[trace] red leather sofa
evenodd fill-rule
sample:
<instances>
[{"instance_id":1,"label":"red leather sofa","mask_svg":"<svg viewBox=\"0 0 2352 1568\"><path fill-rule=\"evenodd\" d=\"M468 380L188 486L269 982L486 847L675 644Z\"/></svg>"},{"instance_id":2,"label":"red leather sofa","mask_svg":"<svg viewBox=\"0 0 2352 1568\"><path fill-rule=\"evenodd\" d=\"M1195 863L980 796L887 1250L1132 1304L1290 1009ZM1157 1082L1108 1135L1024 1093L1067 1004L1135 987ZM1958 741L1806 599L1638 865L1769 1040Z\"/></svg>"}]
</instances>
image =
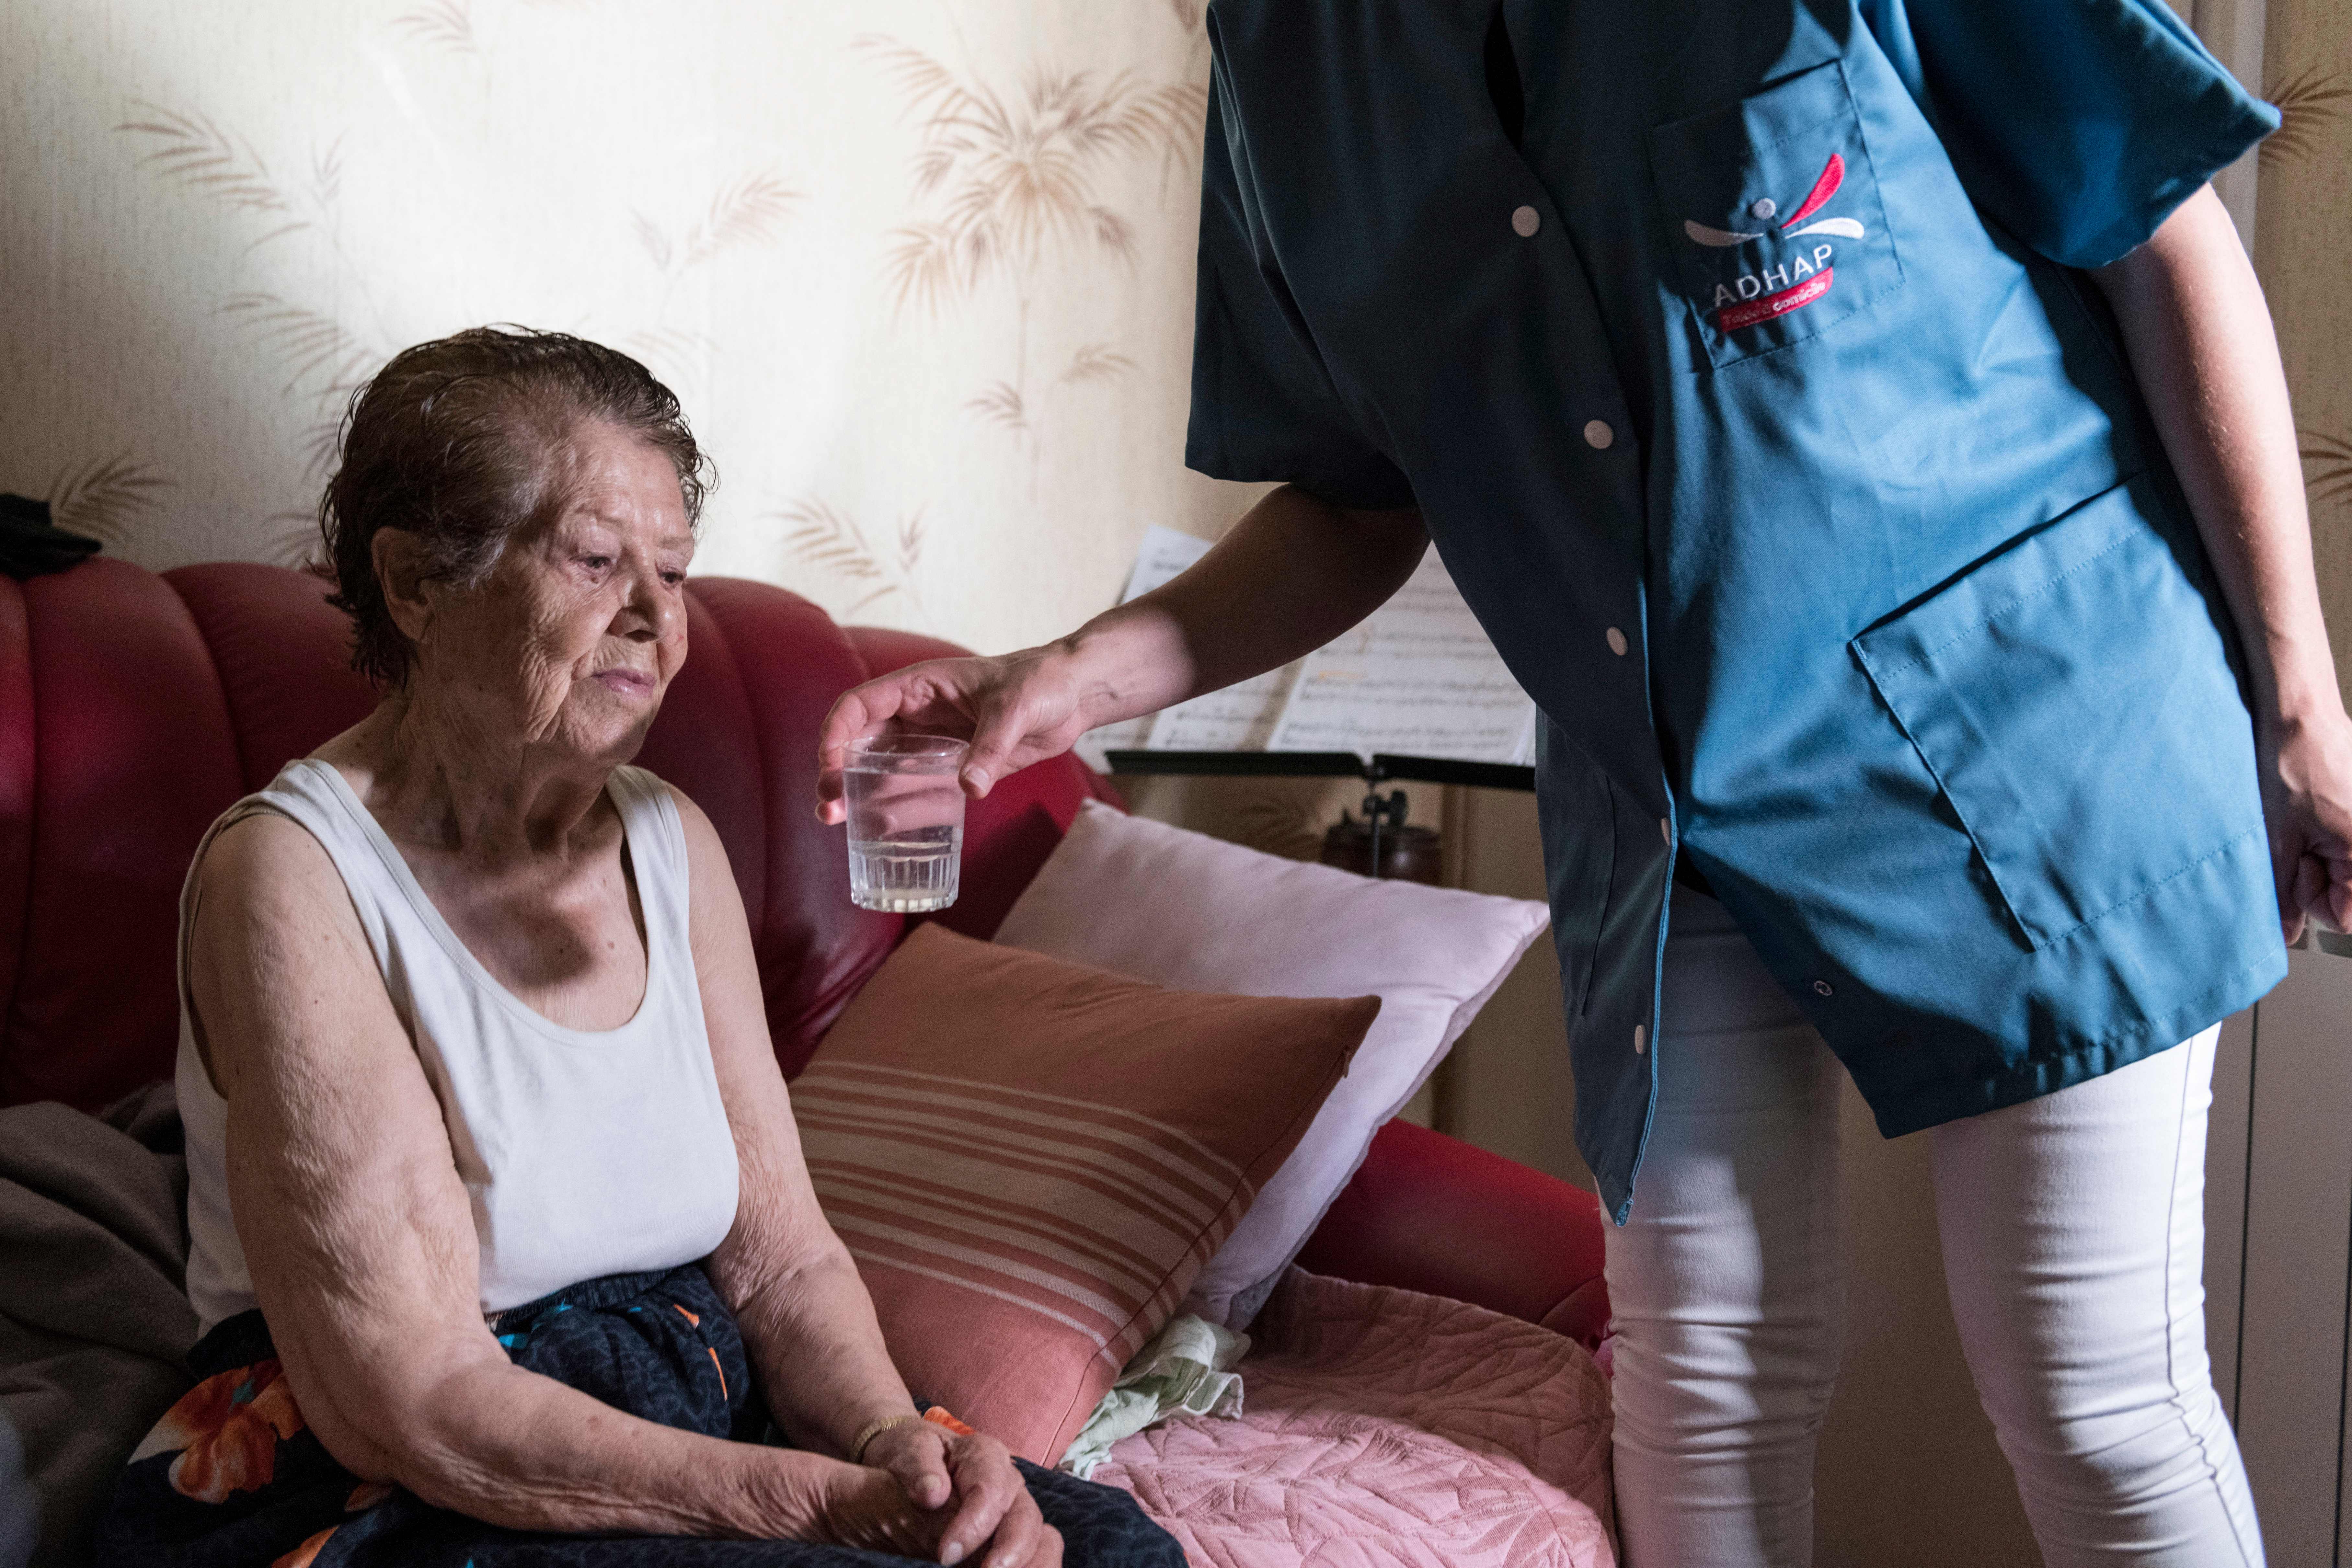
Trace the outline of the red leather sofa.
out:
<instances>
[{"instance_id":1,"label":"red leather sofa","mask_svg":"<svg viewBox=\"0 0 2352 1568\"><path fill-rule=\"evenodd\" d=\"M158 574L102 557L51 576L0 583L0 1105L54 1099L89 1110L172 1070L177 1027L173 973L177 894L194 847L218 812L371 709L374 693L344 662L347 624L312 575L249 563L194 565ZM901 631L842 626L796 595L750 581L704 577L689 584L690 652L638 761L683 789L708 812L727 845L750 917L778 1058L788 1075L798 1071L851 995L906 931L905 919L851 906L840 834L813 817L814 734L835 694L872 674L958 649ZM1457 1141L1402 1122L1390 1124L1300 1259L1318 1272L1456 1297L1594 1342L1607 1316L1598 1204L1581 1190ZM1117 802L1103 780L1066 756L1010 778L969 811L962 896L941 923L988 938L1087 796Z\"/></svg>"}]
</instances>

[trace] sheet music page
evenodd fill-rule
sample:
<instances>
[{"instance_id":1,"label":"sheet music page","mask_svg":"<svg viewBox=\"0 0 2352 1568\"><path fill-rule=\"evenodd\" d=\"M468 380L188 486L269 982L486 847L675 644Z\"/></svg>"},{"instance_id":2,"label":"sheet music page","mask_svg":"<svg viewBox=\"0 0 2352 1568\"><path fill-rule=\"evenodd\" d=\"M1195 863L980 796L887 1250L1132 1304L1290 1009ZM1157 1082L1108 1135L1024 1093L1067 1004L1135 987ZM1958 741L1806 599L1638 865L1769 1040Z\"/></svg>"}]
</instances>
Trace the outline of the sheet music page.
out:
<instances>
[{"instance_id":1,"label":"sheet music page","mask_svg":"<svg viewBox=\"0 0 2352 1568\"><path fill-rule=\"evenodd\" d=\"M1206 552L1213 542L1155 524L1147 530L1119 602L1126 604L1181 574ZM1155 718L1165 719L1164 715L1149 715L1100 727L1081 736L1073 748L1087 763L1099 772L1108 772L1107 751L1143 749L1155 728Z\"/></svg>"},{"instance_id":2,"label":"sheet music page","mask_svg":"<svg viewBox=\"0 0 2352 1568\"><path fill-rule=\"evenodd\" d=\"M1156 751L1255 751L1266 749L1303 660L1170 708L1156 716L1145 747Z\"/></svg>"},{"instance_id":3,"label":"sheet music page","mask_svg":"<svg viewBox=\"0 0 2352 1568\"><path fill-rule=\"evenodd\" d=\"M1432 548L1399 593L1354 630L1304 658L1266 743L1268 750L1383 752L1495 763L1532 763L1535 718L1534 704L1513 679Z\"/></svg>"},{"instance_id":4,"label":"sheet music page","mask_svg":"<svg viewBox=\"0 0 2352 1568\"><path fill-rule=\"evenodd\" d=\"M1119 603L1124 605L1166 584L1198 562L1211 549L1213 542L1155 524L1148 528Z\"/></svg>"},{"instance_id":5,"label":"sheet music page","mask_svg":"<svg viewBox=\"0 0 2352 1568\"><path fill-rule=\"evenodd\" d=\"M1136 744L1150 750L1206 751L1264 750L1297 667L1294 665L1181 703L1142 721ZM1147 534L1122 604L1155 588L1191 566L1210 548L1209 542L1155 526Z\"/></svg>"}]
</instances>

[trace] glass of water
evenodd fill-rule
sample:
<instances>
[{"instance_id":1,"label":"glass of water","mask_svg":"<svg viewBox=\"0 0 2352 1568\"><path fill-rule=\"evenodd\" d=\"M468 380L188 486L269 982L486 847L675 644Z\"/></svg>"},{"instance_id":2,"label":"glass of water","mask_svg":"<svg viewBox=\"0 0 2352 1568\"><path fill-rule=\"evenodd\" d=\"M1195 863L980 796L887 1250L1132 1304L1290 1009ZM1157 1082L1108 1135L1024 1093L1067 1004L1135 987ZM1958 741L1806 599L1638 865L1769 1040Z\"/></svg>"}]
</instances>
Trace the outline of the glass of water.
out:
<instances>
[{"instance_id":1,"label":"glass of water","mask_svg":"<svg viewBox=\"0 0 2352 1568\"><path fill-rule=\"evenodd\" d=\"M968 749L966 742L947 737L901 732L887 732L850 742L845 763L850 882L853 903L863 909L902 913L928 912L949 907L958 896L965 802L959 777Z\"/></svg>"}]
</instances>

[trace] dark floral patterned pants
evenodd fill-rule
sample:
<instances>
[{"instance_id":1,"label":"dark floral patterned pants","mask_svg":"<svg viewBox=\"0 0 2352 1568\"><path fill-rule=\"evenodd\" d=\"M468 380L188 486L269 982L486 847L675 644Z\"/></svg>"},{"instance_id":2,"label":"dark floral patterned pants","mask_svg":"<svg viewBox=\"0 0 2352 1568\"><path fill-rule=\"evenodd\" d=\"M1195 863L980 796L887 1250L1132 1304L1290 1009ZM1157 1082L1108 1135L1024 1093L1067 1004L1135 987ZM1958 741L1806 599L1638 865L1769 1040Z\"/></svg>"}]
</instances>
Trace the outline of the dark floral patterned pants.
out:
<instances>
[{"instance_id":1,"label":"dark floral patterned pants","mask_svg":"<svg viewBox=\"0 0 2352 1568\"><path fill-rule=\"evenodd\" d=\"M362 1482L332 1460L297 1409L259 1311L250 1311L217 1325L190 1353L200 1382L151 1432L119 1481L99 1534L100 1568L907 1568L909 1559L837 1547L792 1542L537 1533L506 1530L426 1504L401 1489ZM494 1327L514 1362L643 1418L712 1436L758 1442L770 1433L733 1318L698 1267L595 1280L499 1316ZM1068 1568L1182 1568L1182 1552L1124 1492L1016 1461L1045 1519L1064 1533Z\"/></svg>"}]
</instances>

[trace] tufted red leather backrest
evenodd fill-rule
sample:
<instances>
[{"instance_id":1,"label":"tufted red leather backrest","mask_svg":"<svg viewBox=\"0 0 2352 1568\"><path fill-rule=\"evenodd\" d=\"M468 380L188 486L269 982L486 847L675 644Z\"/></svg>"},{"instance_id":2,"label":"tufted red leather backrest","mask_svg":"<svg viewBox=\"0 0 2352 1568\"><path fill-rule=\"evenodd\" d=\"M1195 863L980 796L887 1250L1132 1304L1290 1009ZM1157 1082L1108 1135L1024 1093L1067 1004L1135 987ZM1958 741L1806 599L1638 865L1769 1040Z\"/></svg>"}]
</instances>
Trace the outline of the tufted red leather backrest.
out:
<instances>
[{"instance_id":1,"label":"tufted red leather backrest","mask_svg":"<svg viewBox=\"0 0 2352 1568\"><path fill-rule=\"evenodd\" d=\"M157 575L103 557L22 584L0 577L0 1105L54 1098L89 1110L170 1070L178 1026L173 970L178 890L196 842L222 809L370 710L375 694L346 664L347 625L314 576L251 563L204 564ZM689 653L638 760L700 804L724 840L745 901L780 1062L795 1073L845 1004L904 931L900 918L859 911L849 903L842 829L819 826L813 816L815 729L835 695L868 674L957 649L908 634L840 627L807 600L764 584L710 577L689 583ZM970 809L963 894L947 923L989 936L1086 797L1116 798L1084 765L1066 757L1018 774Z\"/></svg>"}]
</instances>

